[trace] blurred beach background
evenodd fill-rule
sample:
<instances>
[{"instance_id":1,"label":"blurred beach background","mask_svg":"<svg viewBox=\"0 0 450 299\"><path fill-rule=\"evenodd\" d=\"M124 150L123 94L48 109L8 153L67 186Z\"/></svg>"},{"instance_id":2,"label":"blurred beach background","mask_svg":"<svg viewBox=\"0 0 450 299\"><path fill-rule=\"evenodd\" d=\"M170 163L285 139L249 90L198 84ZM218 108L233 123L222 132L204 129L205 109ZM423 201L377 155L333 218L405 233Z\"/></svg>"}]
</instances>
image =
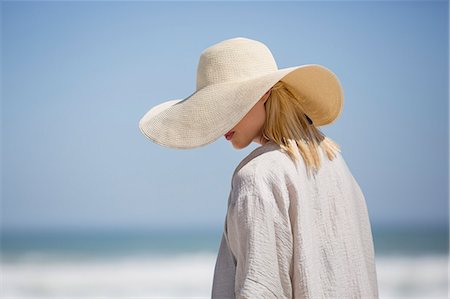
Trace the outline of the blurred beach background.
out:
<instances>
[{"instance_id":1,"label":"blurred beach background","mask_svg":"<svg viewBox=\"0 0 450 299\"><path fill-rule=\"evenodd\" d=\"M448 1L187 2L65 1L1 1L2 160L0 296L6 298L210 298L214 267L222 233L232 173L237 164L258 145L238 151L224 137L207 146L186 151L164 148L151 142L139 131L138 122L149 108L164 101L186 97L194 92L198 59L203 49L224 39L241 36L260 40L269 46L280 68L312 63L322 64L337 73L344 88L344 111L334 125L320 129L341 146L343 156L365 195L373 232L380 298L448 298L448 212L448 144L448 92L449 76Z\"/></svg>"},{"instance_id":2,"label":"blurred beach background","mask_svg":"<svg viewBox=\"0 0 450 299\"><path fill-rule=\"evenodd\" d=\"M154 232L135 231L26 233L4 234L2 241L2 272L3 298L92 298L96 297L113 298L210 298L213 269L222 231L198 229L194 231L173 230ZM447 286L448 233L444 230L413 230L409 229L393 231L390 229L386 231L374 231L377 273L381 298L446 298Z\"/></svg>"}]
</instances>

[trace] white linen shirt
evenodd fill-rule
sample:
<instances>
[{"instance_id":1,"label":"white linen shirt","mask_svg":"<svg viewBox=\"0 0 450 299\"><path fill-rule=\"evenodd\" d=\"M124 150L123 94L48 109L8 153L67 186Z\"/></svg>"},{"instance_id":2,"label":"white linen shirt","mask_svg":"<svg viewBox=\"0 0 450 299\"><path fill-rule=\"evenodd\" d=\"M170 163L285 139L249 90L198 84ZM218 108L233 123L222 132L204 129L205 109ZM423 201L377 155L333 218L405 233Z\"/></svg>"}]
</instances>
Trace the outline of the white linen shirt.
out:
<instances>
[{"instance_id":1,"label":"white linen shirt","mask_svg":"<svg viewBox=\"0 0 450 299\"><path fill-rule=\"evenodd\" d=\"M321 167L315 176L308 176L302 158L297 164L275 143L269 142L257 148L241 161L234 171L224 228L215 265L212 287L212 299L241 298L295 298L317 299L378 298L378 290L372 233L364 195L339 152L332 162L320 148Z\"/></svg>"}]
</instances>

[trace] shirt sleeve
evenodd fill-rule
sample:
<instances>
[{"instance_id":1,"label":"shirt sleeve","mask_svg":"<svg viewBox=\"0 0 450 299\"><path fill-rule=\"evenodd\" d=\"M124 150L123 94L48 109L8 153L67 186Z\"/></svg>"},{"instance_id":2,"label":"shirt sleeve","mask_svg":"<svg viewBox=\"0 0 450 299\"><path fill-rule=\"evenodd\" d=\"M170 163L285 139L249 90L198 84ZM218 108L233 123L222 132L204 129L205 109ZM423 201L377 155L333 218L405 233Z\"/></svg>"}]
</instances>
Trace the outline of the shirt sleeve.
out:
<instances>
[{"instance_id":1,"label":"shirt sleeve","mask_svg":"<svg viewBox=\"0 0 450 299\"><path fill-rule=\"evenodd\" d=\"M289 223L280 212L276 197L269 184L265 182L260 183L253 181L238 185L233 192L233 199L229 207L228 216L228 235L232 252L236 262L235 287L235 298L291 298L291 284L289 272L292 252L292 241Z\"/></svg>"}]
</instances>

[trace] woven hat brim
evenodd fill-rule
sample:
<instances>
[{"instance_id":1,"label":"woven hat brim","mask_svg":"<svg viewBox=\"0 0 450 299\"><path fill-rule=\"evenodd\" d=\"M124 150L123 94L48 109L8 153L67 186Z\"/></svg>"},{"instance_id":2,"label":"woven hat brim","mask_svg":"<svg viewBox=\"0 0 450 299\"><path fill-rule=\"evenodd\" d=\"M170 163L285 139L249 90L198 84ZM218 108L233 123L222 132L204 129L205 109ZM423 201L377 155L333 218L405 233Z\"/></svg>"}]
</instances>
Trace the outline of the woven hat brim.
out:
<instances>
[{"instance_id":1,"label":"woven hat brim","mask_svg":"<svg viewBox=\"0 0 450 299\"><path fill-rule=\"evenodd\" d=\"M331 100L334 104L323 105L330 115L331 106L340 113L342 106L342 91L337 77L329 70L319 65L310 64L280 69L271 73L248 79L209 85L195 92L185 99L176 99L164 102L153 107L139 120L139 127L142 133L153 142L166 147L182 149L189 149L204 146L213 142L222 136L236 125L251 109L266 92L276 83L284 78L289 86L296 87L298 78L310 79L308 84L313 84L314 88L306 88L311 94L303 94L301 88L295 88L294 92L312 98L316 101L325 101L320 96L320 89L330 90L329 86L333 85L334 94ZM315 115L320 115L319 105L310 111Z\"/></svg>"}]
</instances>

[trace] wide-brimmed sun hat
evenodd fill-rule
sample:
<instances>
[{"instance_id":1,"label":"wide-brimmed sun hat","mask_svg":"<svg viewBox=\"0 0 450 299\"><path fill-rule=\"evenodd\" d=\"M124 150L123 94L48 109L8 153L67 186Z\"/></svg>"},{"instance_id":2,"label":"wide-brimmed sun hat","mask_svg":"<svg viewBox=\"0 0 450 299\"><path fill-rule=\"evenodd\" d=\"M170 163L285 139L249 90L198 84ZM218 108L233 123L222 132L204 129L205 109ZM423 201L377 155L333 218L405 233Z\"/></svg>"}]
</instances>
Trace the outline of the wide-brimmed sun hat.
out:
<instances>
[{"instance_id":1,"label":"wide-brimmed sun hat","mask_svg":"<svg viewBox=\"0 0 450 299\"><path fill-rule=\"evenodd\" d=\"M343 108L343 90L339 80L335 74L327 68L318 64L306 64L287 68L279 69L271 52L266 45L259 41L243 37L236 37L219 42L207 48L201 53L197 69L196 86L195 92L183 99L175 99L163 102L151 108L139 121L139 127L142 133L153 142L166 147L182 149L195 148L209 144L221 137L236 125L251 109L265 93L279 81L283 82L300 103L305 113L312 121L315 126L320 126L330 124L336 120Z\"/></svg>"}]
</instances>

